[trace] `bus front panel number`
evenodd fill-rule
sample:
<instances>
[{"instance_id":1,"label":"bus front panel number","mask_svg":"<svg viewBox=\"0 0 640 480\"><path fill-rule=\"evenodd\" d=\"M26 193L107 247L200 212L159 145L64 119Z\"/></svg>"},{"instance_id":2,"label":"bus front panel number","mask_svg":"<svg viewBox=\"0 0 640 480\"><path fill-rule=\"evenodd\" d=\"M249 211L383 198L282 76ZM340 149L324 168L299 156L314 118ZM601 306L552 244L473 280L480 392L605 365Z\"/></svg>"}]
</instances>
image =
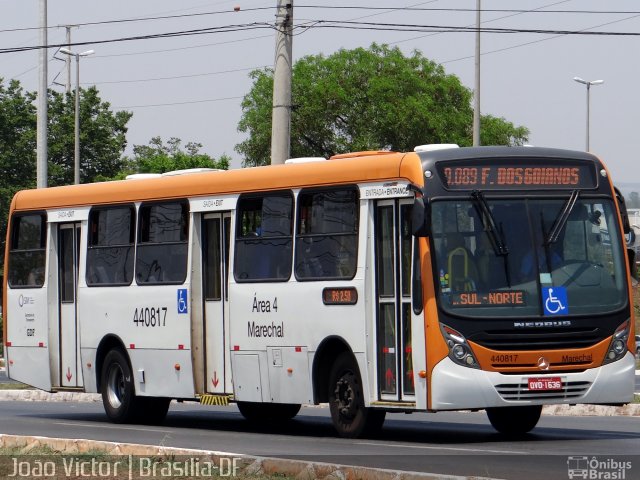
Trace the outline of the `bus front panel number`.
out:
<instances>
[{"instance_id":1,"label":"bus front panel number","mask_svg":"<svg viewBox=\"0 0 640 480\"><path fill-rule=\"evenodd\" d=\"M136 326L143 327L162 327L166 326L166 319L168 308L166 307L143 307L134 309L133 322Z\"/></svg>"}]
</instances>

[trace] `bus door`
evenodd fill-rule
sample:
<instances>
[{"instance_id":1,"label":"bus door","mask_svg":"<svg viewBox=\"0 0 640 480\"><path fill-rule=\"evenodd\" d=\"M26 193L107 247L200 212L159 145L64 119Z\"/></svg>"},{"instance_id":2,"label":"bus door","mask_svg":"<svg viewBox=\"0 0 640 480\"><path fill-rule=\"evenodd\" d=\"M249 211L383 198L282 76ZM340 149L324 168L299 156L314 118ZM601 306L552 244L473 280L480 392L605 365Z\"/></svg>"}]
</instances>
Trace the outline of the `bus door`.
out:
<instances>
[{"instance_id":1,"label":"bus door","mask_svg":"<svg viewBox=\"0 0 640 480\"><path fill-rule=\"evenodd\" d=\"M413 401L415 397L411 340L411 285L412 247L411 218L412 200L395 199L377 201L375 212L376 303L377 373L379 396L381 400L392 401Z\"/></svg>"},{"instance_id":2,"label":"bus door","mask_svg":"<svg viewBox=\"0 0 640 480\"><path fill-rule=\"evenodd\" d=\"M203 328L204 340L205 370L205 392L210 393L223 393L232 391L230 367L229 336L228 278L229 272L229 252L231 221L231 212L226 212L205 214L202 223L203 292L204 304Z\"/></svg>"},{"instance_id":3,"label":"bus door","mask_svg":"<svg viewBox=\"0 0 640 480\"><path fill-rule=\"evenodd\" d=\"M80 223L60 223L58 227L58 258L59 272L58 276L59 288L59 346L60 372L60 387L77 387L82 385L79 375L78 334L77 307L77 298L78 270L80 247L80 236L81 230Z\"/></svg>"}]
</instances>

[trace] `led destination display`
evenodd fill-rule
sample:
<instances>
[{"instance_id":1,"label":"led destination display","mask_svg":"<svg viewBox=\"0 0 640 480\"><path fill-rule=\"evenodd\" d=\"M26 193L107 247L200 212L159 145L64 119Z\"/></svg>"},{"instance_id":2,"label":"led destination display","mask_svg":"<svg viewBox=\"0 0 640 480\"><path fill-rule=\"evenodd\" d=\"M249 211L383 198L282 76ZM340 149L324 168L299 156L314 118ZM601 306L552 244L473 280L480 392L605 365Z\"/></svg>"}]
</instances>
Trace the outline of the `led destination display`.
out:
<instances>
[{"instance_id":1,"label":"led destination display","mask_svg":"<svg viewBox=\"0 0 640 480\"><path fill-rule=\"evenodd\" d=\"M528 164L525 160L521 163L508 165L504 164L489 164L484 161L469 161L443 165L439 169L441 178L446 187L453 190L502 190L525 189L568 189L595 188L596 182L593 167L585 164L578 164L574 162L557 162L552 165Z\"/></svg>"}]
</instances>

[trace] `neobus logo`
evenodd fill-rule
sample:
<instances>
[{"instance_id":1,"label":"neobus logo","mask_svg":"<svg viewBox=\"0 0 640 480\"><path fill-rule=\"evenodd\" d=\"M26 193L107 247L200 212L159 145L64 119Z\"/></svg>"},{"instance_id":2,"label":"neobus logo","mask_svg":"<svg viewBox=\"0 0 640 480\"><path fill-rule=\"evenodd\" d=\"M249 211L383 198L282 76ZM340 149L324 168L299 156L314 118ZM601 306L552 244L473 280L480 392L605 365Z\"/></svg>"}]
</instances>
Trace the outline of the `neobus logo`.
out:
<instances>
[{"instance_id":1,"label":"neobus logo","mask_svg":"<svg viewBox=\"0 0 640 480\"><path fill-rule=\"evenodd\" d=\"M572 322L569 320L562 320L554 321L550 320L548 321L540 321L518 322L513 322L514 328L534 328L557 327L568 327L572 325Z\"/></svg>"}]
</instances>

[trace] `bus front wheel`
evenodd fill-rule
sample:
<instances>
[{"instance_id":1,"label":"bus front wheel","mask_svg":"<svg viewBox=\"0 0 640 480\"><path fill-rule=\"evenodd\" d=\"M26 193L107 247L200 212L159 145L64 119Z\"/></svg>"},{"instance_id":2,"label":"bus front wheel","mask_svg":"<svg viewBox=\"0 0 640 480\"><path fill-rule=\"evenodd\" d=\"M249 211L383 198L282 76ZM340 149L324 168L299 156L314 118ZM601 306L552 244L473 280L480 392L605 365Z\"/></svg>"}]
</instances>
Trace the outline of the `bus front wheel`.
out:
<instances>
[{"instance_id":1,"label":"bus front wheel","mask_svg":"<svg viewBox=\"0 0 640 480\"><path fill-rule=\"evenodd\" d=\"M386 412L365 407L362 384L357 364L351 355L347 353L339 355L332 367L330 375L329 394L329 403L332 420L335 429L341 437L354 438L373 433L381 428L384 422Z\"/></svg>"},{"instance_id":2,"label":"bus front wheel","mask_svg":"<svg viewBox=\"0 0 640 480\"><path fill-rule=\"evenodd\" d=\"M486 409L488 418L492 426L499 432L508 435L523 435L533 429L537 424L541 416L542 406L538 405L532 406L500 407Z\"/></svg>"}]
</instances>

